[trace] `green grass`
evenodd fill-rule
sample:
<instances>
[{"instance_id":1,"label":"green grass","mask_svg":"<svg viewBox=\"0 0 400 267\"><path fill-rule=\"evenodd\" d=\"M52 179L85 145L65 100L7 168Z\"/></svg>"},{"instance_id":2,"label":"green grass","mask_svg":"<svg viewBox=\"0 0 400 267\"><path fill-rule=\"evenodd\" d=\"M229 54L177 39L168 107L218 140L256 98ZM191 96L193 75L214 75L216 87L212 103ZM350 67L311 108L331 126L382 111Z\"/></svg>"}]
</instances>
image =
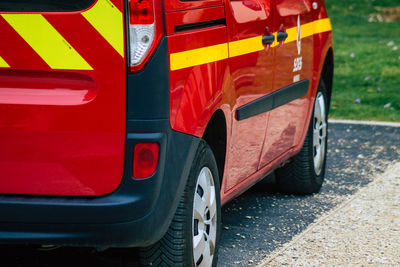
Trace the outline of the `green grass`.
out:
<instances>
[{"instance_id":1,"label":"green grass","mask_svg":"<svg viewBox=\"0 0 400 267\"><path fill-rule=\"evenodd\" d=\"M368 22L369 14L378 13L379 8L400 6L400 0L325 0L333 27L335 60L335 71L330 118L365 120L394 121L400 121L400 21L392 22ZM386 45L390 42L394 42L393 46ZM394 45L398 47L398 50L393 50ZM360 103L355 103L356 99L360 99ZM354 59L349 55L354 54Z\"/></svg>"}]
</instances>

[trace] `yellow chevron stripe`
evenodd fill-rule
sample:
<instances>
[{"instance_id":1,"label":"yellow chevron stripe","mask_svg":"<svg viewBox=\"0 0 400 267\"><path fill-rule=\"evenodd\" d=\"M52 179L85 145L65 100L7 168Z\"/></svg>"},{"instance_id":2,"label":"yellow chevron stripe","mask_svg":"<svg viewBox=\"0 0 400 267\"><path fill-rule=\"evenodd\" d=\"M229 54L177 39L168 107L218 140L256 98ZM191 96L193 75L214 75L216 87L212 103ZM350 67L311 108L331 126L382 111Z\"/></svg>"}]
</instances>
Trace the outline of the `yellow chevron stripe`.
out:
<instances>
[{"instance_id":1,"label":"yellow chevron stripe","mask_svg":"<svg viewBox=\"0 0 400 267\"><path fill-rule=\"evenodd\" d=\"M254 37L217 45L191 50L176 53L172 53L170 56L171 71L218 61L223 59L230 58L255 52L261 51L265 48L262 44L262 35ZM333 30L332 29L329 18L326 18L301 25L301 35L302 39L317 34ZM290 43L297 40L297 27L294 27L287 29L288 37L284 43ZM270 47L274 47L280 44L276 41ZM224 50L228 47L229 54ZM274 33L276 39L277 33Z\"/></svg>"},{"instance_id":2,"label":"yellow chevron stripe","mask_svg":"<svg viewBox=\"0 0 400 267\"><path fill-rule=\"evenodd\" d=\"M107 0L99 0L92 8L87 11L83 12L82 14L95 29L101 34L120 55L124 58L124 35L123 16L122 12L109 1Z\"/></svg>"},{"instance_id":3,"label":"yellow chevron stripe","mask_svg":"<svg viewBox=\"0 0 400 267\"><path fill-rule=\"evenodd\" d=\"M92 70L92 68L79 54L51 24L40 14L2 14L2 16L16 31L35 51L52 69L63 69L86 70Z\"/></svg>"},{"instance_id":4,"label":"yellow chevron stripe","mask_svg":"<svg viewBox=\"0 0 400 267\"><path fill-rule=\"evenodd\" d=\"M10 67L4 59L0 56L0 67L10 68L8 67Z\"/></svg>"},{"instance_id":5,"label":"yellow chevron stripe","mask_svg":"<svg viewBox=\"0 0 400 267\"><path fill-rule=\"evenodd\" d=\"M181 52L170 54L170 70L176 70L190 67L204 64L214 62L228 58L228 44L227 43L211 46Z\"/></svg>"}]
</instances>

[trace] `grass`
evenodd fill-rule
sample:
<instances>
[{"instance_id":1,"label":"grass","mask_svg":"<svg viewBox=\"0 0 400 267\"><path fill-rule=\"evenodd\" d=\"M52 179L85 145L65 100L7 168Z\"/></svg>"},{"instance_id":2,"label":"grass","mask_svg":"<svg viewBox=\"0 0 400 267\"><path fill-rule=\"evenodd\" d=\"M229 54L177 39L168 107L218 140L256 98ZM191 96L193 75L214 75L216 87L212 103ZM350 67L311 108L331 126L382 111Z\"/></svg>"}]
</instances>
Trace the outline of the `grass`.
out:
<instances>
[{"instance_id":1,"label":"grass","mask_svg":"<svg viewBox=\"0 0 400 267\"><path fill-rule=\"evenodd\" d=\"M392 121L400 122L400 21L390 22L378 22L375 18L373 22L369 22L370 15L379 13L382 7L393 7L400 6L400 0L325 0L333 27L335 46L335 71L330 118L365 120Z\"/></svg>"}]
</instances>

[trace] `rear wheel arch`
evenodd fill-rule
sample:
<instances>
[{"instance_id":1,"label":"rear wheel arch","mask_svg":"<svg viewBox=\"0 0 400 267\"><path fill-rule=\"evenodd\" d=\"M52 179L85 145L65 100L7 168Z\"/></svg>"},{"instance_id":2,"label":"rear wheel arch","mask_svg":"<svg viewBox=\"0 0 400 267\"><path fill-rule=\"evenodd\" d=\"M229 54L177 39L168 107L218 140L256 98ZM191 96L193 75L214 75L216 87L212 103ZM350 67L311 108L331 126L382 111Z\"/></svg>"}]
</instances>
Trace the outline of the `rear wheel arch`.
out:
<instances>
[{"instance_id":1,"label":"rear wheel arch","mask_svg":"<svg viewBox=\"0 0 400 267\"><path fill-rule=\"evenodd\" d=\"M327 95L327 99L328 111L329 109L331 100L333 84L334 64L334 56L332 47L330 48L329 48L326 54L324 61L324 63L321 74L321 79L323 79L325 86Z\"/></svg>"},{"instance_id":2,"label":"rear wheel arch","mask_svg":"<svg viewBox=\"0 0 400 267\"><path fill-rule=\"evenodd\" d=\"M220 184L222 184L222 178L224 173L225 161L226 157L227 137L227 126L226 119L224 113L221 109L218 109L212 116L208 123L206 128L202 137L207 143L210 147L213 153L217 163L218 169L219 174Z\"/></svg>"}]
</instances>

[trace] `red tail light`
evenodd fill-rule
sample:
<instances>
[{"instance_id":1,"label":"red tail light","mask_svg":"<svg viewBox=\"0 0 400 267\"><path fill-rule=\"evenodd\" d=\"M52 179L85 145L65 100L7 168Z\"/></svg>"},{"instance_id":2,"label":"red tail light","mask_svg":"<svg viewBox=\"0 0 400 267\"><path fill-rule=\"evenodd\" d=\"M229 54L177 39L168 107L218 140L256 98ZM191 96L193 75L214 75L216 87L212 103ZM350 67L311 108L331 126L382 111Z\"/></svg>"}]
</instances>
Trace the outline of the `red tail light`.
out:
<instances>
[{"instance_id":1,"label":"red tail light","mask_svg":"<svg viewBox=\"0 0 400 267\"><path fill-rule=\"evenodd\" d=\"M154 12L153 1L151 0L141 0L143 1L137 0L134 0L130 1L130 24L133 25L141 24L144 25L153 24L154 22Z\"/></svg>"},{"instance_id":2,"label":"red tail light","mask_svg":"<svg viewBox=\"0 0 400 267\"><path fill-rule=\"evenodd\" d=\"M142 69L145 64L157 46L161 38L164 33L163 26L162 10L160 1L152 0L129 0L129 32L130 38L129 42L130 50L130 65L131 71L136 71Z\"/></svg>"},{"instance_id":3,"label":"red tail light","mask_svg":"<svg viewBox=\"0 0 400 267\"><path fill-rule=\"evenodd\" d=\"M133 177L136 179L141 179L149 177L153 175L156 169L158 164L159 152L159 143L139 143L134 146L133 161Z\"/></svg>"}]
</instances>

